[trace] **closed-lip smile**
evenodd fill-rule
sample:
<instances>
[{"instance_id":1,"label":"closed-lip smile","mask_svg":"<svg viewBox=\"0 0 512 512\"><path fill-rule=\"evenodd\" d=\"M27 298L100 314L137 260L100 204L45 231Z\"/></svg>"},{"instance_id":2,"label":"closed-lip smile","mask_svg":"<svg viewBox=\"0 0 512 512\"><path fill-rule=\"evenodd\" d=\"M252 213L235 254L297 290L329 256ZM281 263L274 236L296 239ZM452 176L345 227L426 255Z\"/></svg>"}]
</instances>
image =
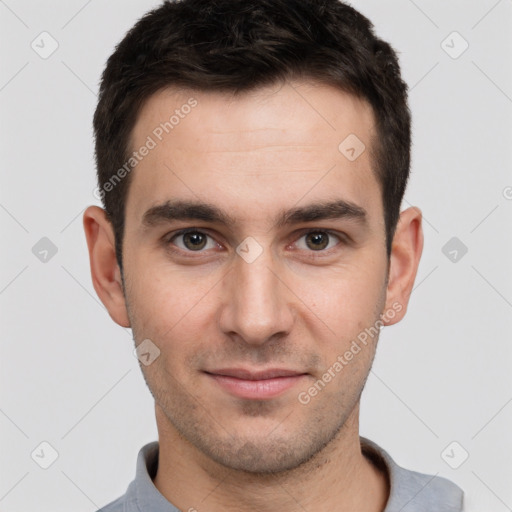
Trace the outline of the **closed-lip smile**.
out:
<instances>
[{"instance_id":1,"label":"closed-lip smile","mask_svg":"<svg viewBox=\"0 0 512 512\"><path fill-rule=\"evenodd\" d=\"M274 398L282 394L294 386L308 374L295 370L279 368L273 368L262 370L253 370L245 368L223 368L204 372L210 377L224 390L233 395L239 398L248 399L257 399L262 400Z\"/></svg>"}]
</instances>

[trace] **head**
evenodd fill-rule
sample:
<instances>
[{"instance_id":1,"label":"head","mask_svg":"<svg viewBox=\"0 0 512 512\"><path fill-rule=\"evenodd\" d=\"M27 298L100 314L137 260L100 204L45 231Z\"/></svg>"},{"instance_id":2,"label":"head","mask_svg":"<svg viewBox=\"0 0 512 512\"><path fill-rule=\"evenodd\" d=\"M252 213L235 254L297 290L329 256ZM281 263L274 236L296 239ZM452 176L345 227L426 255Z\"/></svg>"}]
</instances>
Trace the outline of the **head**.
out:
<instances>
[{"instance_id":1,"label":"head","mask_svg":"<svg viewBox=\"0 0 512 512\"><path fill-rule=\"evenodd\" d=\"M94 286L115 322L132 329L137 346L147 339L155 360L141 366L156 403L159 422L177 431L204 455L223 465L254 472L274 472L294 468L313 457L348 425L355 425L360 395L372 364L380 327L397 322L404 316L422 249L421 216L416 208L399 213L410 165L410 113L396 55L390 45L375 36L370 21L349 6L336 0L186 0L165 3L142 18L127 34L108 61L101 83L100 97L94 120L99 190L105 209L90 207L84 215ZM285 369L300 374L290 388L274 396L257 399L232 394L214 375L224 369L268 370Z\"/></svg>"}]
</instances>

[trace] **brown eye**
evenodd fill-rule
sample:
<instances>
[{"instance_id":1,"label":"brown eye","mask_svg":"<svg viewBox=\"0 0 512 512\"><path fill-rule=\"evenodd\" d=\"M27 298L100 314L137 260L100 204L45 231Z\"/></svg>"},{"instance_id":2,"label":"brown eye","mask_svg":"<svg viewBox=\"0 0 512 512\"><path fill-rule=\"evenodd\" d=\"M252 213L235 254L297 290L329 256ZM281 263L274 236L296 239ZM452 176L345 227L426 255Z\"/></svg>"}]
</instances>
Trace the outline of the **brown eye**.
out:
<instances>
[{"instance_id":1,"label":"brown eye","mask_svg":"<svg viewBox=\"0 0 512 512\"><path fill-rule=\"evenodd\" d=\"M302 235L295 244L299 249L311 252L318 252L316 253L326 252L338 245L342 240L339 236L328 231L320 230L311 230Z\"/></svg>"},{"instance_id":2,"label":"brown eye","mask_svg":"<svg viewBox=\"0 0 512 512\"><path fill-rule=\"evenodd\" d=\"M306 243L307 247L313 250L322 250L326 248L329 243L329 235L324 232L311 232L306 235Z\"/></svg>"},{"instance_id":3,"label":"brown eye","mask_svg":"<svg viewBox=\"0 0 512 512\"><path fill-rule=\"evenodd\" d=\"M217 245L212 237L203 232L191 229L190 230L177 233L169 239L167 243L176 246L183 251L188 252L206 252L202 249L208 250L216 247Z\"/></svg>"},{"instance_id":4,"label":"brown eye","mask_svg":"<svg viewBox=\"0 0 512 512\"><path fill-rule=\"evenodd\" d=\"M183 240L184 244L188 249L193 250L200 250L204 248L206 244L207 238L205 235L199 232L191 232L183 235Z\"/></svg>"}]
</instances>

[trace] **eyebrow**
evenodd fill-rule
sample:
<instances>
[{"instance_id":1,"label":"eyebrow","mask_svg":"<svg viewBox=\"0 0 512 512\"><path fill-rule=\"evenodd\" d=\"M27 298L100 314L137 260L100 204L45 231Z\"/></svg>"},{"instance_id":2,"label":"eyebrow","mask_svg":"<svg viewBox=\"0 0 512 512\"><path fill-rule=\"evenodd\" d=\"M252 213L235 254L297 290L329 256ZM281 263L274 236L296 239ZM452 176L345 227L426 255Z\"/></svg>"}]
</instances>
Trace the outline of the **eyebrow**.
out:
<instances>
[{"instance_id":1,"label":"eyebrow","mask_svg":"<svg viewBox=\"0 0 512 512\"><path fill-rule=\"evenodd\" d=\"M144 227L150 228L163 223L181 220L195 220L226 225L236 225L237 221L233 216L214 205L202 202L179 200L169 200L159 205L153 206L144 213L142 223ZM287 210L282 210L278 215L274 226L281 227L296 224L331 219L342 219L355 220L362 224L367 224L367 213L365 209L349 201L340 199L334 201L315 203L301 207L297 207Z\"/></svg>"}]
</instances>

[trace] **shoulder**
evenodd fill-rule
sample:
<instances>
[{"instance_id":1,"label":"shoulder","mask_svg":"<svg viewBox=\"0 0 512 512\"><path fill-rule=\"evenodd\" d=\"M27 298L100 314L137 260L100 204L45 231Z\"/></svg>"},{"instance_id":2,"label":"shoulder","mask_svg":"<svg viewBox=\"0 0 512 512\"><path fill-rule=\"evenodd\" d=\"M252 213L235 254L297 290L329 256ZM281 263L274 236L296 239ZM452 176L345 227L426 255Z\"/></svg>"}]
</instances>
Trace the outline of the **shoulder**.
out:
<instances>
[{"instance_id":1,"label":"shoulder","mask_svg":"<svg viewBox=\"0 0 512 512\"><path fill-rule=\"evenodd\" d=\"M125 508L125 496L123 495L114 501L108 504L97 511L98 512L124 512Z\"/></svg>"},{"instance_id":2,"label":"shoulder","mask_svg":"<svg viewBox=\"0 0 512 512\"><path fill-rule=\"evenodd\" d=\"M371 441L361 438L362 452L376 465L387 472L390 485L390 495L384 512L430 512L434 510L438 512L463 512L464 493L457 485L445 478L434 475L425 474L403 468L396 463L387 452Z\"/></svg>"},{"instance_id":3,"label":"shoulder","mask_svg":"<svg viewBox=\"0 0 512 512\"><path fill-rule=\"evenodd\" d=\"M151 477L148 471L156 466L158 454L158 442L153 442L147 444L140 449L137 458L135 479L129 484L125 494L96 511L99 512L129 512L140 511L138 504L138 497L141 492L146 496L151 493L154 488L152 484Z\"/></svg>"},{"instance_id":4,"label":"shoulder","mask_svg":"<svg viewBox=\"0 0 512 512\"><path fill-rule=\"evenodd\" d=\"M463 491L454 483L445 478L439 476L420 473L402 468L398 466L394 472L394 493L393 497L399 510L403 512L427 512L434 510L441 512L463 512ZM394 507L388 511L394 512Z\"/></svg>"},{"instance_id":5,"label":"shoulder","mask_svg":"<svg viewBox=\"0 0 512 512\"><path fill-rule=\"evenodd\" d=\"M138 510L138 508L134 508L135 504L134 498L128 491L127 493L108 504L96 511L99 512L128 512L132 510Z\"/></svg>"}]
</instances>

